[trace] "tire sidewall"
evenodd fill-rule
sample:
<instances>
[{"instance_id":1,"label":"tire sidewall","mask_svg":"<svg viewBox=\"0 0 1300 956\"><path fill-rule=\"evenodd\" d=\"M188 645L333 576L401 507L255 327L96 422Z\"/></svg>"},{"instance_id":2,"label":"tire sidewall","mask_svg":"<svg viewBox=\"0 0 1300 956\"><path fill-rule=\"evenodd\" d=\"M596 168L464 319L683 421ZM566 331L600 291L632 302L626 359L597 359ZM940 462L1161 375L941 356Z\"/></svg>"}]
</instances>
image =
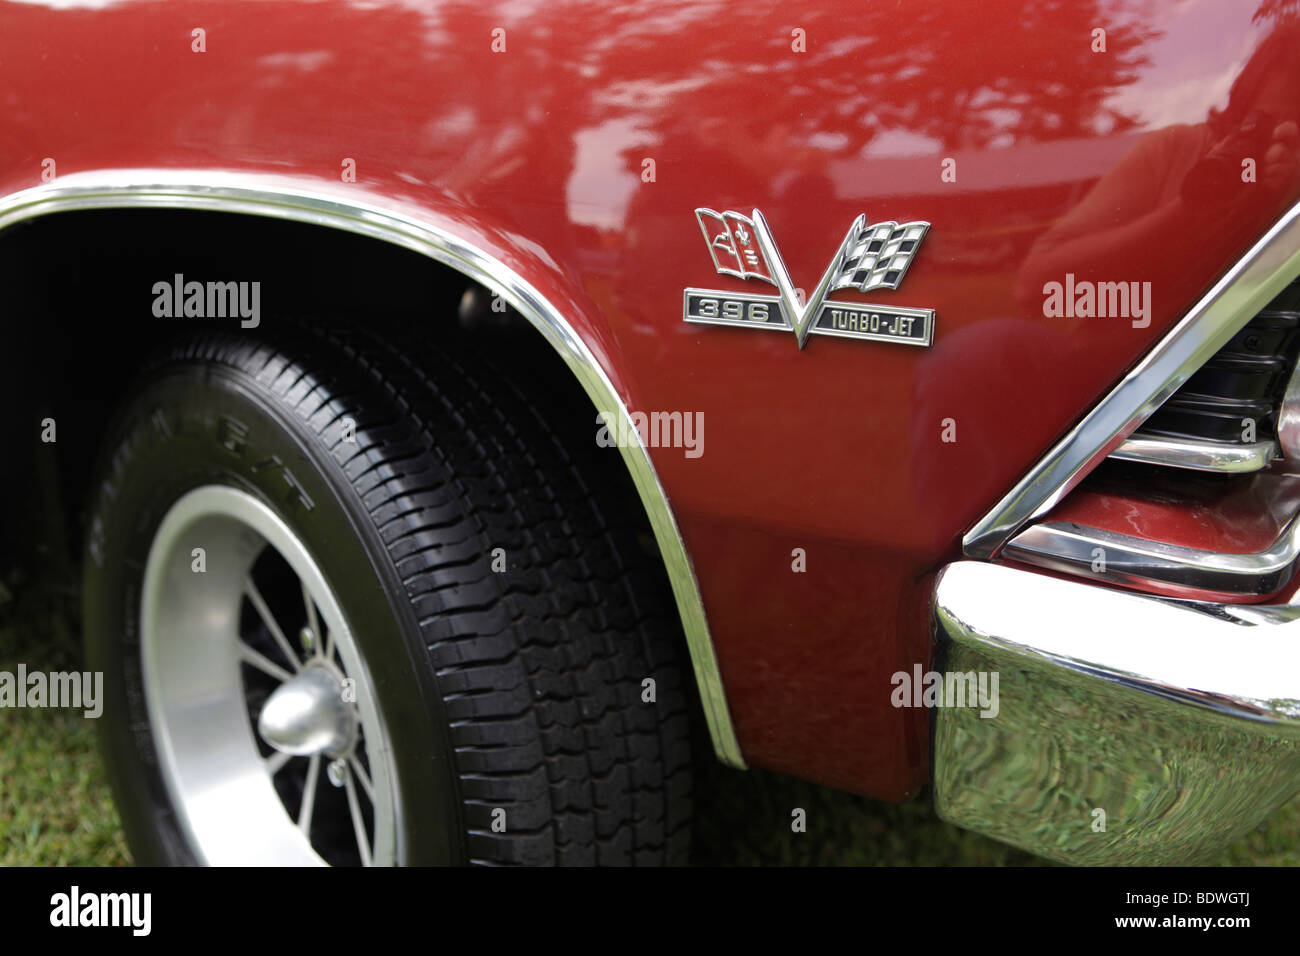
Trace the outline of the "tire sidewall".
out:
<instances>
[{"instance_id":1,"label":"tire sidewall","mask_svg":"<svg viewBox=\"0 0 1300 956\"><path fill-rule=\"evenodd\" d=\"M139 623L143 576L155 532L172 505L190 490L215 483L247 492L271 507L298 536L321 569L354 633L386 731L396 776L398 862L406 864L457 863L466 859L462 814L446 720L406 591L342 466L309 427L253 376L232 367L197 362L166 370L129 405L115 431L91 516L84 589L87 666L104 674L105 705L99 728L110 781L135 860L145 864L196 864L163 778L158 750L150 726L142 669Z\"/></svg>"}]
</instances>

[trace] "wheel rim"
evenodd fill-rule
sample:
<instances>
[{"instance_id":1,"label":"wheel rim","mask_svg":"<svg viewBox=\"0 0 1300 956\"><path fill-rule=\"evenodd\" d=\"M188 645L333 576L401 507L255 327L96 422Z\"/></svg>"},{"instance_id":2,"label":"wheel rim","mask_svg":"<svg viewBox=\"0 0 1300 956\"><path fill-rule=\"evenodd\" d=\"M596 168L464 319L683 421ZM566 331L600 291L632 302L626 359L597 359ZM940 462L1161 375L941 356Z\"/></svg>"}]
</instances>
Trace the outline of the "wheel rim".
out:
<instances>
[{"instance_id":1,"label":"wheel rim","mask_svg":"<svg viewBox=\"0 0 1300 956\"><path fill-rule=\"evenodd\" d=\"M294 865L396 863L397 787L386 732L376 705L370 678L348 622L316 561L296 534L265 504L243 491L214 484L196 489L179 498L162 520L147 558L141 597L141 653L146 702L164 781L191 849L203 863Z\"/></svg>"}]
</instances>

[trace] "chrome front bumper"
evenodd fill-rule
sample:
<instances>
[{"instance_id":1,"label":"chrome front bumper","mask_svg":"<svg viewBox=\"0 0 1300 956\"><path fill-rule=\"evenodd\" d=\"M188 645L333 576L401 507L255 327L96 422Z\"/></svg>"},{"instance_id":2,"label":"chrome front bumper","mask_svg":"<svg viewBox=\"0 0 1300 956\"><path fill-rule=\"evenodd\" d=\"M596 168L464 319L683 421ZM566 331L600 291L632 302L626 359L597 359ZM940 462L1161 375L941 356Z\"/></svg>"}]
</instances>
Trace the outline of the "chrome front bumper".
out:
<instances>
[{"instance_id":1,"label":"chrome front bumper","mask_svg":"<svg viewBox=\"0 0 1300 956\"><path fill-rule=\"evenodd\" d=\"M944 672L997 672L998 708L938 707L932 753L935 805L943 819L1056 860L1084 864L1154 864L1194 862L1251 830L1300 789L1300 606L1221 605L1154 598L971 560L946 566L936 582L934 611Z\"/></svg>"}]
</instances>

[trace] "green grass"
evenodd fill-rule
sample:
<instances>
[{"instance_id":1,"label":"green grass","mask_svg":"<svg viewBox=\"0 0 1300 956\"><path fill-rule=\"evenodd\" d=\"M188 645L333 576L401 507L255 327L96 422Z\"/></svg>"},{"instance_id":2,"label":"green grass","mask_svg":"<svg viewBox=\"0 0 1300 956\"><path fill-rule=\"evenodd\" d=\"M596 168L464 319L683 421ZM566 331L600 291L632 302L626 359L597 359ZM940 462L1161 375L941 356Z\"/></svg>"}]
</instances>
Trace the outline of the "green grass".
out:
<instances>
[{"instance_id":1,"label":"green grass","mask_svg":"<svg viewBox=\"0 0 1300 956\"><path fill-rule=\"evenodd\" d=\"M1045 866L1053 864L1004 844L945 823L937 817L927 797L902 805L891 805L758 770L734 771L716 765L701 768L696 808L695 861L706 865L793 866ZM1300 865L1300 799L1293 799L1255 830L1217 856L1207 865L1262 866ZM791 832L791 812L795 807L806 810L806 833Z\"/></svg>"},{"instance_id":2,"label":"green grass","mask_svg":"<svg viewBox=\"0 0 1300 956\"><path fill-rule=\"evenodd\" d=\"M0 779L3 783L3 797L0 801L0 865L36 865L113 866L129 864L130 858L96 749L96 732L93 724L78 712L47 710L0 711L0 731L6 744L0 751Z\"/></svg>"},{"instance_id":3,"label":"green grass","mask_svg":"<svg viewBox=\"0 0 1300 956\"><path fill-rule=\"evenodd\" d=\"M0 865L118 866L130 864L130 858L98 753L96 721L83 717L81 711L52 709L4 709L0 713ZM80 649L69 608L75 607L77 597L74 586L25 587L21 581L12 581L7 589L0 583L0 670L13 672L21 661L31 670L80 670ZM67 582L67 575L55 574L50 577Z\"/></svg>"},{"instance_id":4,"label":"green grass","mask_svg":"<svg viewBox=\"0 0 1300 956\"><path fill-rule=\"evenodd\" d=\"M735 772L706 759L701 761L697 777L695 857L698 864L758 866L880 865L1045 866L1045 861L938 820L926 798L903 805L890 805L759 770ZM3 709L0 718L0 865L129 865L130 859L97 752L95 723L72 711ZM11 601L0 587L0 670L13 670L21 660L31 669L55 670L80 669L80 653L68 609L75 606L76 594L69 588L43 594L10 581ZM1222 865L1300 865L1300 800L1294 800L1212 862ZM807 832L791 832L791 810L806 810Z\"/></svg>"}]
</instances>

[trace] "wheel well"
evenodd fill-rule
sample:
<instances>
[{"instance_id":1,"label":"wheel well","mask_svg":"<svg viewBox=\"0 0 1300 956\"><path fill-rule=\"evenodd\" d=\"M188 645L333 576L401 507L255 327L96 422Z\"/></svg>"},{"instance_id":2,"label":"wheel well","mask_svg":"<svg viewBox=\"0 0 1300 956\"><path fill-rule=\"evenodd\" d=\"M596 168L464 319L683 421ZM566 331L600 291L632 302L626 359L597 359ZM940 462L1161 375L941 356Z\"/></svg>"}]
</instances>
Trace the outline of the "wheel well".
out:
<instances>
[{"instance_id":1,"label":"wheel well","mask_svg":"<svg viewBox=\"0 0 1300 956\"><path fill-rule=\"evenodd\" d=\"M155 282L171 284L178 273L190 282L260 282L260 324L268 328L284 317L326 319L335 325L364 322L368 328L425 328L430 336L452 337L480 352L531 397L544 398L545 413L595 425L592 403L563 360L529 322L468 277L421 254L373 238L301 222L226 212L148 208L61 212L21 222L0 232L0 283L7 301L4 349L0 350L0 434L14 454L0 476L6 507L0 518L0 555L7 567L42 547L60 546L78 554L95 457L109 419L133 384L139 359L177 339L207 329L239 329L241 318L209 319L154 316ZM648 533L650 525L630 477L613 453L598 481L621 483L619 498ZM50 530L32 513L35 500L62 511L61 543L38 540ZM54 419L57 442L41 443L41 421ZM58 471L57 488L48 488L52 467Z\"/></svg>"},{"instance_id":2,"label":"wheel well","mask_svg":"<svg viewBox=\"0 0 1300 956\"><path fill-rule=\"evenodd\" d=\"M387 323L414 324L440 336L464 336L512 380L526 383L530 402L545 398L550 422L583 444L593 438L593 399L627 414L609 379L564 316L515 273L476 247L427 225L375 207L322 197L286 183L269 192L263 179L215 183L156 173L154 186L108 175L80 174L6 198L0 205L0 247L0 277L17 320L7 330L7 364L0 358L0 398L12 412L0 421L0 438L14 451L0 489L15 508L0 514L0 542L36 541L41 514L53 515L58 551L75 554L84 520L91 465L108 417L132 382L130 358L200 329L207 320L156 316L157 286L178 275L206 283L259 283L261 318L330 316L333 322L364 322L373 330ZM629 518L648 530L642 539L670 584L695 675L699 700L718 759L737 768L746 766L730 716L694 570L646 449L622 448L595 480L615 484ZM63 422L56 445L32 441L33 430L47 418ZM499 302L470 276L503 283ZM65 500L76 520L63 521ZM465 273L440 263L464 262Z\"/></svg>"}]
</instances>

